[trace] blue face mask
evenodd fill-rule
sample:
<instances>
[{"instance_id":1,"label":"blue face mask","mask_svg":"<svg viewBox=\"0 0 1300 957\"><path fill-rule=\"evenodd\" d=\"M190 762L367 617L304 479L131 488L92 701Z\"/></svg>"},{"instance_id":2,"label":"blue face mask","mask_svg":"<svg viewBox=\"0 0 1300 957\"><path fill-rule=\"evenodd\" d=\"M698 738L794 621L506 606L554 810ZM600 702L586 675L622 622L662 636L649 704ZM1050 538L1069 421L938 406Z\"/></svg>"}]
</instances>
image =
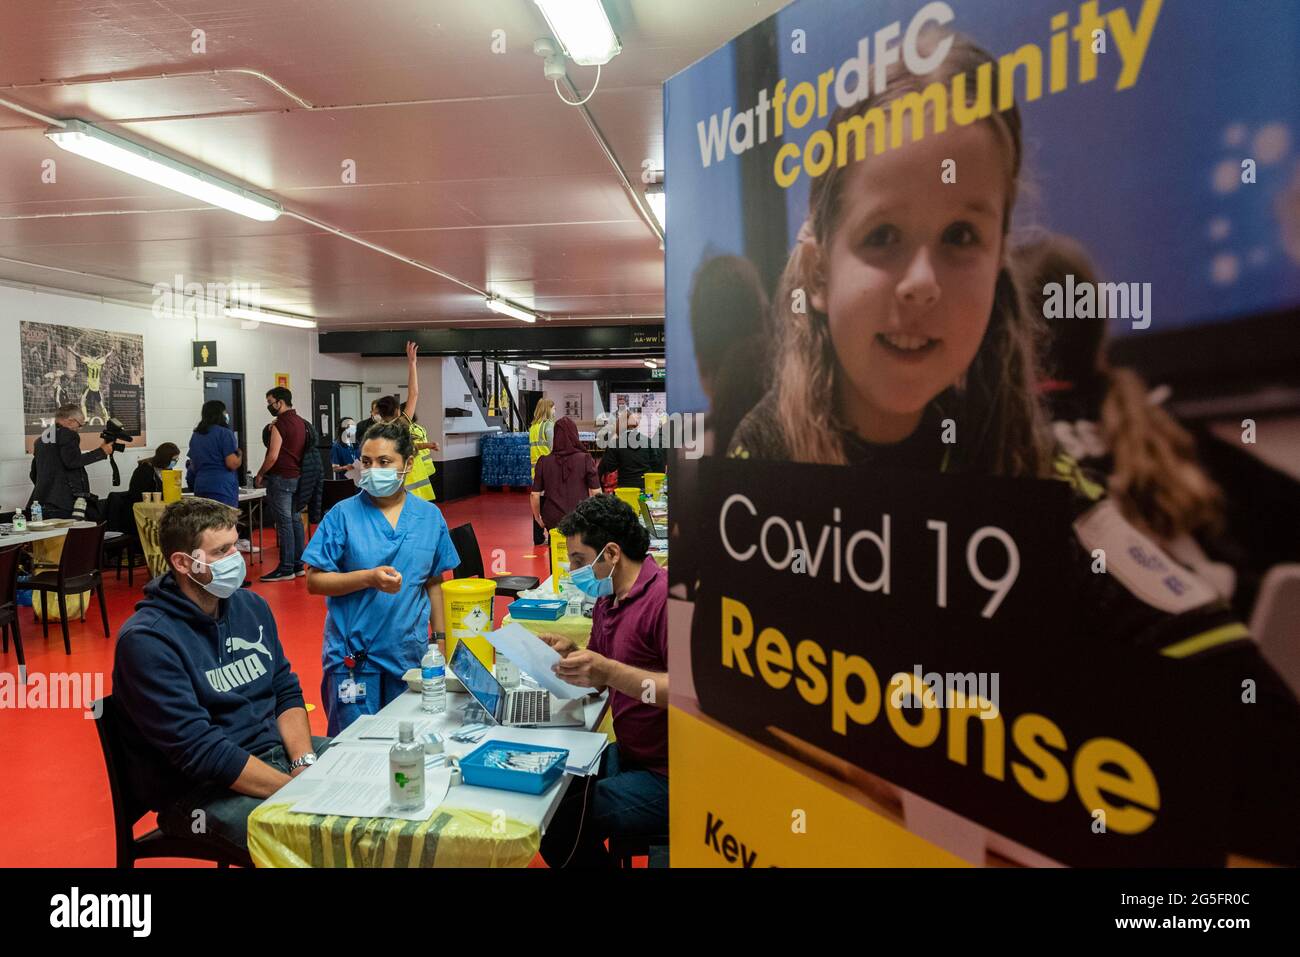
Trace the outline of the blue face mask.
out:
<instances>
[{"instance_id":1,"label":"blue face mask","mask_svg":"<svg viewBox=\"0 0 1300 957\"><path fill-rule=\"evenodd\" d=\"M169 465L169 469L174 470L178 468L179 462L179 458L174 458Z\"/></svg>"},{"instance_id":2,"label":"blue face mask","mask_svg":"<svg viewBox=\"0 0 1300 957\"><path fill-rule=\"evenodd\" d=\"M611 565L609 576L602 578L596 577L594 570L596 562L592 563L571 572L571 579L574 585L587 596L595 598L607 597L613 594L613 569ZM596 561L600 561L599 557Z\"/></svg>"},{"instance_id":3,"label":"blue face mask","mask_svg":"<svg viewBox=\"0 0 1300 957\"><path fill-rule=\"evenodd\" d=\"M394 468L376 468L362 468L360 472L359 484L361 488L374 497L385 498L394 494L403 486L405 472L399 472Z\"/></svg>"},{"instance_id":4,"label":"blue face mask","mask_svg":"<svg viewBox=\"0 0 1300 957\"><path fill-rule=\"evenodd\" d=\"M246 569L242 553L235 551L211 564L190 556L195 565L206 565L211 569L212 580L206 583L198 582L191 573L190 577L206 591L220 599L227 598L240 588L246 577Z\"/></svg>"}]
</instances>

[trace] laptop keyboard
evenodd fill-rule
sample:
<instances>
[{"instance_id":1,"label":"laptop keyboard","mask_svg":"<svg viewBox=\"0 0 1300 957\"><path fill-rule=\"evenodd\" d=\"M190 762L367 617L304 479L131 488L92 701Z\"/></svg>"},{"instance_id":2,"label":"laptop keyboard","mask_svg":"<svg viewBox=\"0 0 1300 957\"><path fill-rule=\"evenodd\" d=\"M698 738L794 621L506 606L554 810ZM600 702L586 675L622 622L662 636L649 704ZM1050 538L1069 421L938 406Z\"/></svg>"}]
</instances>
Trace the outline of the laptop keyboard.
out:
<instances>
[{"instance_id":1,"label":"laptop keyboard","mask_svg":"<svg viewBox=\"0 0 1300 957\"><path fill-rule=\"evenodd\" d=\"M511 691L508 698L508 712L507 723L512 724L534 724L548 722L551 717L549 692L542 690Z\"/></svg>"}]
</instances>

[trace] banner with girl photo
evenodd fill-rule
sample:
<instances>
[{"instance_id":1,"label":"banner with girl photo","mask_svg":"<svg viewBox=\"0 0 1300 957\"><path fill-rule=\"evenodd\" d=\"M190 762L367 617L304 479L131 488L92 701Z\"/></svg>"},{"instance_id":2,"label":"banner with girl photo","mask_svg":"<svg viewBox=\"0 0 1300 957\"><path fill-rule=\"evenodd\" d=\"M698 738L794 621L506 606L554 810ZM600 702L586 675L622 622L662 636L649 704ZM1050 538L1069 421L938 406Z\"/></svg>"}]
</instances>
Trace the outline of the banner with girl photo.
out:
<instances>
[{"instance_id":1,"label":"banner with girl photo","mask_svg":"<svg viewBox=\"0 0 1300 957\"><path fill-rule=\"evenodd\" d=\"M799 0L665 84L668 412L704 414L706 457L674 456L670 625L673 865L1214 865L1300 861L1291 811L1300 797L1300 609L1286 607L1299 564L1300 474L1296 427L1300 393L1300 79L1294 61L1300 30L1287 0L1236 6L1163 0L976 2Z\"/></svg>"}]
</instances>

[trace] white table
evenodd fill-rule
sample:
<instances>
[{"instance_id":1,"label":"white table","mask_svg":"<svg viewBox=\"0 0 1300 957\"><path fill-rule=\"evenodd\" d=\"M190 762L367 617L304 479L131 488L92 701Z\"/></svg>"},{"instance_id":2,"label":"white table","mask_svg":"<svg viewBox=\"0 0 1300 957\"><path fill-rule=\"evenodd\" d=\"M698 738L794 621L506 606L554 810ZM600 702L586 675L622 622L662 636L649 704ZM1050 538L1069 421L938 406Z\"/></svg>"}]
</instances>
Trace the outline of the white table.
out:
<instances>
[{"instance_id":1,"label":"white table","mask_svg":"<svg viewBox=\"0 0 1300 957\"><path fill-rule=\"evenodd\" d=\"M430 814L430 818L444 810L470 810L492 815L504 812L506 817L537 829L540 835L544 833L560 804L572 775L566 774L542 795L531 795L512 791L461 784L452 786L442 804ZM463 710L473 700L466 693L447 692L447 709L440 715L430 716L421 711L421 693L408 691L381 709L379 716L391 719L432 720L440 734L452 733L463 725ZM269 798L254 812L300 799L314 788L316 768L308 768ZM603 719L608 703L608 692L589 697L584 707L584 719L588 730L594 730ZM335 737L332 747L361 746L357 739L357 724ZM364 742L366 746L374 747L375 742ZM257 825L250 819L250 827Z\"/></svg>"},{"instance_id":2,"label":"white table","mask_svg":"<svg viewBox=\"0 0 1300 957\"><path fill-rule=\"evenodd\" d=\"M249 529L250 545L252 536L253 520L253 513L256 509L258 537L257 544L256 562L261 565L264 551L264 503L267 493L266 488L248 488L240 487L238 493L238 500L241 516L247 508L247 516L246 523ZM193 497L195 493L191 491L183 492L183 497Z\"/></svg>"},{"instance_id":3,"label":"white table","mask_svg":"<svg viewBox=\"0 0 1300 957\"><path fill-rule=\"evenodd\" d=\"M21 533L13 533L0 536L0 548L28 544L33 542L65 535L70 525L57 528L32 530Z\"/></svg>"}]
</instances>

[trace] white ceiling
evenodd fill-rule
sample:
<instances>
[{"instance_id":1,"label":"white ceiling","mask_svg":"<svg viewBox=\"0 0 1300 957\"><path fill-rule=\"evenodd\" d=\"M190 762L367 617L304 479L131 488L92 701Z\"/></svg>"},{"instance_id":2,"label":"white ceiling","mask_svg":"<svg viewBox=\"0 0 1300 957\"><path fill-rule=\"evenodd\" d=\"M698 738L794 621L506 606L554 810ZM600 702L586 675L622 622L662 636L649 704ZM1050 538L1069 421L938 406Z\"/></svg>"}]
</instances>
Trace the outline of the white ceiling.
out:
<instances>
[{"instance_id":1,"label":"white ceiling","mask_svg":"<svg viewBox=\"0 0 1300 957\"><path fill-rule=\"evenodd\" d=\"M293 210L565 321L597 326L663 316L663 253L577 109L560 103L531 47L547 26L531 0L27 0L0 0L0 95L48 116L83 119L242 183ZM30 283L148 304L154 282L255 282L267 307L314 316L327 329L513 325L483 308L481 298L461 286L287 216L267 225L215 209L64 152L43 137L44 123L0 107L0 281ZM662 81L785 5L780 0L603 0L624 49L605 69L589 108L629 180L637 187L644 158L663 166ZM123 77L254 69L281 86L242 72L129 80ZM581 93L588 91L596 70L570 65L569 76ZM205 31L206 55L191 54L192 30ZM57 160L57 182L42 182L42 160ZM356 161L357 183L341 182L344 160ZM506 53L491 52L496 30L504 31Z\"/></svg>"}]
</instances>

